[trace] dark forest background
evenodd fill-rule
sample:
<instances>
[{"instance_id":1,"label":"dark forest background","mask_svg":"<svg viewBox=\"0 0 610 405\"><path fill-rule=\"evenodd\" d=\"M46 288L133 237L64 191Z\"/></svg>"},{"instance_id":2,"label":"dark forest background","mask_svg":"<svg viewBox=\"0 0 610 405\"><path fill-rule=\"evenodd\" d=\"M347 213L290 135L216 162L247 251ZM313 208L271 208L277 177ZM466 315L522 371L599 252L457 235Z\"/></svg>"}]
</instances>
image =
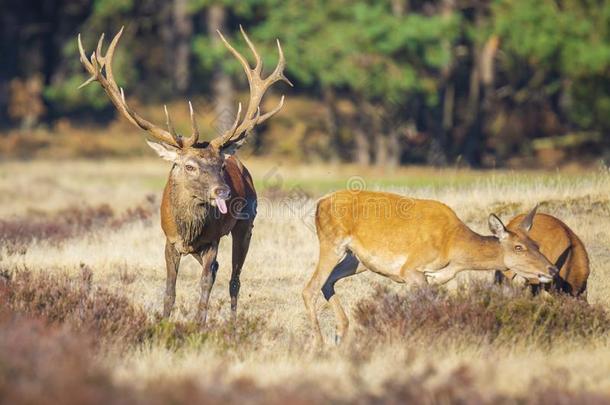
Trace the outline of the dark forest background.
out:
<instances>
[{"instance_id":1,"label":"dark forest background","mask_svg":"<svg viewBox=\"0 0 610 405\"><path fill-rule=\"evenodd\" d=\"M569 162L610 161L610 0L378 0L374 1L270 0L2 0L0 12L0 151L5 156L24 156L74 133L76 154L114 153L111 146L91 148L96 139L135 139L133 154L143 142L127 124L118 121L112 106L96 84L77 91L86 76L77 56L76 35L82 33L86 49L92 51L101 32L111 38L124 24L125 30L115 61L115 70L134 107L159 124L163 122L162 103L175 110L184 131L188 126L185 101L192 98L209 137L231 117L238 99L246 97L247 87L240 67L221 44L214 32L219 29L245 54L246 50L238 29L241 23L255 42L269 69L276 63L275 37L281 40L287 59L286 73L296 87L276 86L269 104L283 93L287 94L286 108L255 135L250 152L262 155L281 154L302 161L340 161L389 166L409 163L439 165L467 164L476 167L519 166L554 166Z\"/></svg>"}]
</instances>

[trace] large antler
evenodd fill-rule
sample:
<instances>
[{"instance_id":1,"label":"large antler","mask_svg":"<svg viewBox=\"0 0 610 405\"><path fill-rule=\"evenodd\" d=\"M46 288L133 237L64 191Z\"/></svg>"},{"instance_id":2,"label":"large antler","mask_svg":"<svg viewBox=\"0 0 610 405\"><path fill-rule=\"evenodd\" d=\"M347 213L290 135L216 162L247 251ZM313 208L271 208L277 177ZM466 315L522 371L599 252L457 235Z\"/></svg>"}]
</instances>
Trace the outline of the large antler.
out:
<instances>
[{"instance_id":1,"label":"large antler","mask_svg":"<svg viewBox=\"0 0 610 405\"><path fill-rule=\"evenodd\" d=\"M78 44L80 55L80 61L91 76L89 79L79 86L79 88L83 87L94 81L98 81L118 111L129 121L134 125L148 132L151 136L159 141L181 148L187 148L198 142L199 133L190 101L189 104L192 126L192 135L186 139L182 139L175 131L168 113L167 108L165 108L168 130L167 131L155 125L143 118L135 112L127 105L124 94L123 89L118 87L115 81L112 69L112 61L116 46L122 34L124 27L115 35L110 44L105 55L102 55L102 50L104 34L101 35L97 45L96 51L92 53L91 57L88 59L86 55L81 40L80 32L78 38Z\"/></svg>"},{"instance_id":2,"label":"large antler","mask_svg":"<svg viewBox=\"0 0 610 405\"><path fill-rule=\"evenodd\" d=\"M255 68L251 68L246 58L237 51L225 38L220 31L216 31L224 44L229 50L238 60L243 68L248 80L250 92L250 97L243 119L240 124L242 106L240 102L238 108L235 120L231 128L220 136L212 140L211 144L218 148L225 147L232 144L239 145L256 125L262 123L275 114L282 108L284 101L284 96L282 96L278 106L266 113L261 115L260 106L261 101L267 89L275 83L279 81L284 81L292 87L292 83L284 76L285 58L279 40L276 40L278 49L279 56L278 63L275 69L267 78L263 79L261 76L263 65L262 60L251 41L240 25L240 31L253 55L256 63Z\"/></svg>"}]
</instances>

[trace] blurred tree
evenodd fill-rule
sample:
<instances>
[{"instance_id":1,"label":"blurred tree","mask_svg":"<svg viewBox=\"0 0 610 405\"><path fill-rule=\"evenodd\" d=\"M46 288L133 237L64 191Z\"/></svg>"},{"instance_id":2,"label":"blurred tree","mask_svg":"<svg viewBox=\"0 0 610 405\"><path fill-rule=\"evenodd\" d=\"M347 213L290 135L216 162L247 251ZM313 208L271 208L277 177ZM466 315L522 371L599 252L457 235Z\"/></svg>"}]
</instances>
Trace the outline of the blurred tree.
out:
<instances>
[{"instance_id":1,"label":"blurred tree","mask_svg":"<svg viewBox=\"0 0 610 405\"><path fill-rule=\"evenodd\" d=\"M37 124L42 116L45 112L45 107L42 98L43 82L40 75L34 75L24 81L16 78L11 81L9 87L10 92L8 110L9 117L20 122L21 131L31 131Z\"/></svg>"},{"instance_id":2,"label":"blurred tree","mask_svg":"<svg viewBox=\"0 0 610 405\"><path fill-rule=\"evenodd\" d=\"M225 71L220 63L217 63L214 69L212 81L212 86L214 94L214 98L216 122L216 130L220 133L231 127L234 115L236 113L234 105L235 102L233 84L230 77ZM221 42L217 32L227 33L227 11L224 5L220 4L213 4L209 6L206 14L207 18L208 34L210 36L212 44L215 48L224 47Z\"/></svg>"},{"instance_id":3,"label":"blurred tree","mask_svg":"<svg viewBox=\"0 0 610 405\"><path fill-rule=\"evenodd\" d=\"M450 62L450 50L442 46L441 38L451 43L456 36L459 20L458 16L441 17L437 15L427 16L413 12L402 15L407 9L412 9L407 2L393 1L362 2L344 1L325 2L320 0L292 1L267 0L266 20L256 32L269 40L276 32L282 32L288 60L299 61L288 65L288 71L303 85L327 90L327 102L336 102L337 97L346 97L352 100L355 111L349 118L349 128L354 144L354 157L357 162L365 164L372 159L381 164L398 162L401 154L398 138L404 123L413 120L424 126L431 124L421 120L411 108L415 100L423 100L424 104L434 108L438 103L438 72ZM282 31L283 26L292 28Z\"/></svg>"},{"instance_id":4,"label":"blurred tree","mask_svg":"<svg viewBox=\"0 0 610 405\"><path fill-rule=\"evenodd\" d=\"M175 58L174 57L173 79L176 89L180 94L184 94L189 89L190 79L191 35L192 37L192 22L191 17L188 12L187 6L188 0L173 0L172 5L173 11L174 41L173 45Z\"/></svg>"},{"instance_id":5,"label":"blurred tree","mask_svg":"<svg viewBox=\"0 0 610 405\"><path fill-rule=\"evenodd\" d=\"M517 4L510 1L495 2L489 30L500 36L502 54L499 70L503 82L497 84L497 93L506 110L538 111L537 117L522 125L525 137L548 136L550 131L558 134L578 128L609 133L610 124L610 1L570 0L561 1L541 0L525 0Z\"/></svg>"},{"instance_id":6,"label":"blurred tree","mask_svg":"<svg viewBox=\"0 0 610 405\"><path fill-rule=\"evenodd\" d=\"M287 73L296 84L294 95L314 100L296 104L309 110L282 115L284 128L294 128L294 133L282 139L281 151L300 157L311 151L321 158L390 165L412 161L438 165L461 161L474 165L503 164L516 156L528 156L539 143L532 140L568 134L557 141L590 144L592 154L610 146L610 0L375 0L44 0L4 0L0 21L0 119L3 127L23 124L22 107L9 110L10 96L19 93L15 84L11 93L9 83L26 83L39 76L43 87L32 126L40 119L50 121L59 117L106 122L115 115L98 86L75 90L86 78L77 56L75 36L81 31L86 48L92 50L100 33L115 34L123 24L126 28L116 58L115 70L128 95L153 104L190 93L213 97L217 130L233 118L235 89L247 90L241 68L218 41L215 30L221 29L240 51L248 52L237 30L242 23L259 48L267 67L275 64L275 38L280 38L288 61ZM254 137L260 143L279 141L262 137Z\"/></svg>"},{"instance_id":7,"label":"blurred tree","mask_svg":"<svg viewBox=\"0 0 610 405\"><path fill-rule=\"evenodd\" d=\"M189 89L191 74L190 64L191 54L191 41L193 30L193 24L188 5L188 0L171 0L161 5L160 31L160 35L163 41L163 49L165 68L165 72L170 79L172 84L170 91L172 95L179 96L186 94Z\"/></svg>"}]
</instances>

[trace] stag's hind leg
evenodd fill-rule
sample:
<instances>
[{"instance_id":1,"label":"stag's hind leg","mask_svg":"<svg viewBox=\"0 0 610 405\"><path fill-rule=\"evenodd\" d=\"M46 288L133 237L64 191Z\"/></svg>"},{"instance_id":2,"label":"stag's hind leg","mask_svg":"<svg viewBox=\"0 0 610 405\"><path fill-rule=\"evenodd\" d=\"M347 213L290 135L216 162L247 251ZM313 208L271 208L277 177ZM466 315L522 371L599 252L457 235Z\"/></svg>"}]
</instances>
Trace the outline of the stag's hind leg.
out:
<instances>
[{"instance_id":1,"label":"stag's hind leg","mask_svg":"<svg viewBox=\"0 0 610 405\"><path fill-rule=\"evenodd\" d=\"M243 265L249 249L253 226L253 220L244 220L237 223L232 232L232 271L229 288L231 303L232 320L236 320L238 295L240 288L240 276Z\"/></svg>"}]
</instances>

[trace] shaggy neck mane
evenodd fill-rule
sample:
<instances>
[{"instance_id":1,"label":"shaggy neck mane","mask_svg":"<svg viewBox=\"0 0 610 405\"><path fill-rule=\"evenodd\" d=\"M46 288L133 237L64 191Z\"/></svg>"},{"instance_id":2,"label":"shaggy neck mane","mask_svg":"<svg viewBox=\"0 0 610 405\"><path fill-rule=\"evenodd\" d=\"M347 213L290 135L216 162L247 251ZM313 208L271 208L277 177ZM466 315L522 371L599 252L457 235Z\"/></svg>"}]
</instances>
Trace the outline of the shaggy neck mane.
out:
<instances>
[{"instance_id":1,"label":"shaggy neck mane","mask_svg":"<svg viewBox=\"0 0 610 405\"><path fill-rule=\"evenodd\" d=\"M170 190L170 197L172 204L174 217L178 232L184 243L191 244L195 242L203 232L206 224L210 205L206 203L202 204L200 200L196 200L190 195L178 184L174 181Z\"/></svg>"}]
</instances>

